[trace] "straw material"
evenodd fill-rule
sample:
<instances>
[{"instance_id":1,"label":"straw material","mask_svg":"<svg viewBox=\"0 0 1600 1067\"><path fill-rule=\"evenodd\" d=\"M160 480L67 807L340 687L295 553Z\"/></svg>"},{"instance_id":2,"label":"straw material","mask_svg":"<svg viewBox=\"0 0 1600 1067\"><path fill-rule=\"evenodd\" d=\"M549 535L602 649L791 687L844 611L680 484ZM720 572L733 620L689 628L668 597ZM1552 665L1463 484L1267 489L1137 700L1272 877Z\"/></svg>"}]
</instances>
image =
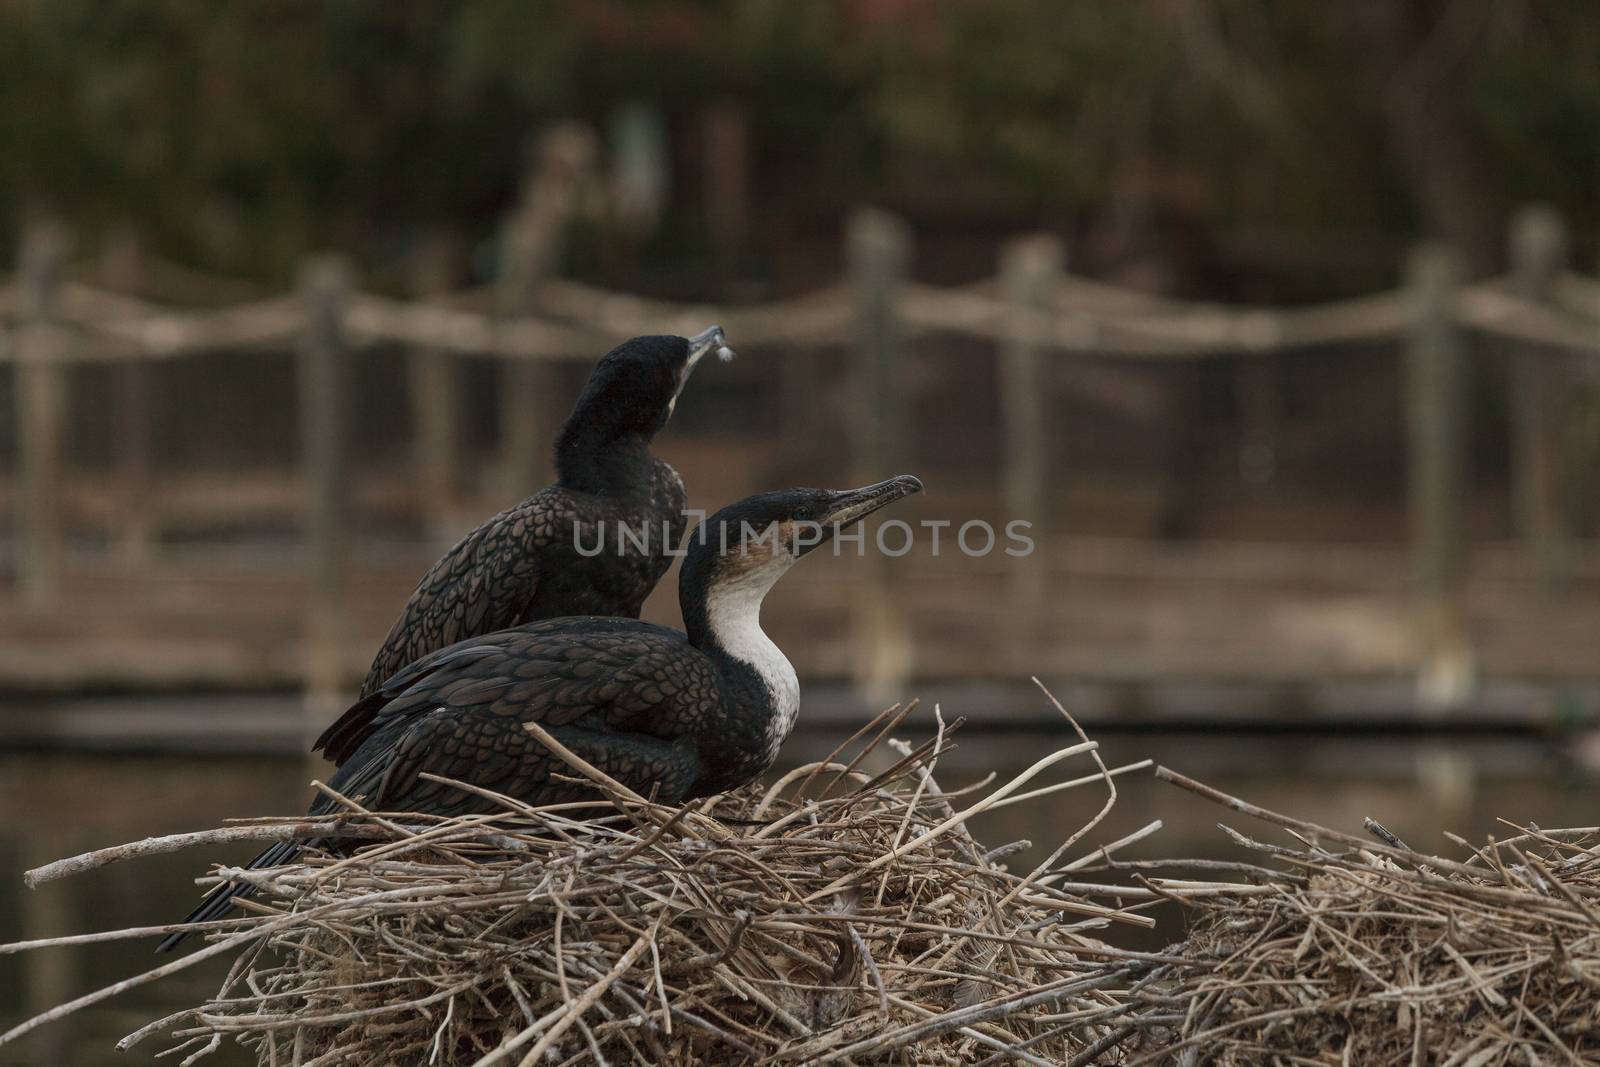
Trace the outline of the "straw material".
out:
<instances>
[{"instance_id":1,"label":"straw material","mask_svg":"<svg viewBox=\"0 0 1600 1067\"><path fill-rule=\"evenodd\" d=\"M224 922L213 935L238 955L232 971L212 1002L132 1035L125 1045L163 1029L191 1059L233 1038L254 1050L261 1064L938 1064L1074 1062L1115 1033L1127 990L1160 965L1158 958L1112 947L1090 935L1114 923L1151 926L1140 905L1108 906L1039 881L1047 870L1013 874L967 832L965 819L1013 800L1053 803L1063 788L1097 787L1107 795L1099 814L1064 843L1052 863L1110 811L1116 779L1087 740L1050 754L1013 780L960 795L942 793L931 773L955 723L915 749L887 737L906 711L891 708L855 751L792 772L777 782L674 810L634 796L573 756L574 767L610 795L604 810L571 805L531 808L501 796L495 815L426 822L414 815L379 817L349 803L349 825L385 833L345 856L313 849L292 865L247 874L258 888L249 920ZM1050 772L1077 764L1076 779Z\"/></svg>"},{"instance_id":2,"label":"straw material","mask_svg":"<svg viewBox=\"0 0 1600 1067\"><path fill-rule=\"evenodd\" d=\"M1113 809L1121 776L1150 762L1110 768L1063 709L1078 739L1008 781L943 792L932 774L958 725L936 717L931 736L915 747L893 739L913 707L888 709L829 758L759 787L673 809L637 796L532 728L604 801L533 808L494 794L494 813L446 820L372 813L341 797L346 814L330 819L263 820L99 850L27 872L30 886L127 858L227 841L340 838L339 850L312 847L294 864L260 871L218 870L257 885L248 916L205 924L210 943L186 956L49 1010L0 1035L1 1042L217 955L233 964L211 1001L148 1024L119 1043L123 1049L160 1034L183 1065L238 1040L264 1065L608 1065L643 1064L1064 1065L1494 1067L1600 1063L1600 827L1545 831L1531 825L1453 858L1418 853L1372 820L1358 836L1263 809L1161 767L1155 777L1287 835L1280 845L1222 828L1247 853L1241 860L1122 860L1159 822L1094 848L1086 840ZM968 819L1018 803L1058 805L1065 790L1102 792L1100 809L1029 871L1006 866L1025 841L986 849L967 830ZM1189 936L1158 954L1113 945L1125 933L1177 918L1181 904ZM0 954L162 934L173 927L151 927L0 946Z\"/></svg>"},{"instance_id":3,"label":"straw material","mask_svg":"<svg viewBox=\"0 0 1600 1067\"><path fill-rule=\"evenodd\" d=\"M1260 809L1162 768L1157 775L1232 809L1286 828L1295 846L1262 843L1222 826L1237 844L1271 857L1274 868L1257 868L1253 885L1227 887L1148 875L1162 863L1138 864L1140 882L1184 902L1197 921L1181 948L1183 977L1162 989L1184 1012L1175 1039L1163 1052L1133 1062L1240 1065L1316 1064L1378 1067L1600 1064L1600 827L1545 831L1514 826L1514 836L1469 850L1462 861L1416 853L1378 823L1366 820L1370 841Z\"/></svg>"}]
</instances>

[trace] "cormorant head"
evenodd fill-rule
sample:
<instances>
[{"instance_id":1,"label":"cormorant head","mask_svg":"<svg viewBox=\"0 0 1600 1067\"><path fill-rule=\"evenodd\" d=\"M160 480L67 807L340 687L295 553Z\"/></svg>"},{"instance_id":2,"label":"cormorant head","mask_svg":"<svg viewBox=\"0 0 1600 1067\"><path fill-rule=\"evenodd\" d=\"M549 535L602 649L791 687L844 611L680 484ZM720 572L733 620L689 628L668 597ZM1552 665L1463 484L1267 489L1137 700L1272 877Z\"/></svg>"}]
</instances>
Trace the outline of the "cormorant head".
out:
<instances>
[{"instance_id":1,"label":"cormorant head","mask_svg":"<svg viewBox=\"0 0 1600 1067\"><path fill-rule=\"evenodd\" d=\"M676 401L695 366L708 353L715 352L725 361L733 357L720 327L712 326L691 338L663 335L635 337L611 350L596 364L563 429L563 440L575 436L594 446L633 436L649 440L665 425L675 408Z\"/></svg>"},{"instance_id":2,"label":"cormorant head","mask_svg":"<svg viewBox=\"0 0 1600 1067\"><path fill-rule=\"evenodd\" d=\"M696 623L691 615L703 615L706 606L722 598L759 603L762 596L800 557L827 543L841 530L888 505L923 489L919 478L903 475L864 487L842 491L800 488L761 493L739 501L715 513L691 534L680 583L680 599L686 621L694 631Z\"/></svg>"}]
</instances>

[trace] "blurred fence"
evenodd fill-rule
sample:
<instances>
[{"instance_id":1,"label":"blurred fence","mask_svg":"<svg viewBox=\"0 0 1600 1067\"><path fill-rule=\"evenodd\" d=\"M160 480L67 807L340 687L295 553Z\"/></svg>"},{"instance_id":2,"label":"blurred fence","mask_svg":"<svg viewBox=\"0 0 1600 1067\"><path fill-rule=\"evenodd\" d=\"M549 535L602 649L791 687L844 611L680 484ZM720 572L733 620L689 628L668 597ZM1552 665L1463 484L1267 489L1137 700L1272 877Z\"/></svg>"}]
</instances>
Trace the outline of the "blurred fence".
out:
<instances>
[{"instance_id":1,"label":"blurred fence","mask_svg":"<svg viewBox=\"0 0 1600 1067\"><path fill-rule=\"evenodd\" d=\"M1002 469L996 472L1007 514L1044 520L1052 487L1045 440L1051 418L1042 369L1049 360L1197 361L1221 357L1267 359L1314 346L1391 341L1405 356L1403 407L1408 414L1410 545L1415 580L1417 672L1440 703L1456 701L1471 675L1472 652L1462 612L1467 533L1463 512L1467 423L1465 336L1476 331L1513 354L1512 463L1519 539L1530 568L1546 588L1559 583L1572 537L1561 502L1560 473L1574 465L1551 430L1552 408L1571 373L1600 374L1600 282L1567 272L1561 221L1537 207L1519 214L1510 236L1512 269L1506 276L1464 285L1455 255L1438 245L1416 250L1399 291L1294 309L1220 306L1165 299L1069 276L1061 243L1050 236L1025 236L1006 247L994 279L951 289L911 281L912 237L906 224L877 210L861 210L850 221L843 281L802 297L751 307L667 303L536 275L493 290L441 293L424 266L418 288L433 293L404 301L362 291L347 265L329 257L305 264L298 292L206 310L177 310L66 278L68 236L60 226L42 222L27 229L15 279L0 287L0 362L14 365L18 441L14 496L20 595L31 606L48 605L58 593L65 563L61 493L64 440L76 430L64 374L71 363L138 367L177 357L281 349L296 352L305 530L312 590L306 610L307 683L313 691L336 691L346 551L348 356L361 345L393 344L411 351L409 381L420 442L413 455L424 509L450 499L451 456L459 450L455 358L472 355L505 361L501 450L510 486L530 487L557 420L541 370L558 361L583 361L629 334L694 331L721 322L735 345L844 345L854 353L850 448L862 480L905 468L911 411L906 386L915 338L930 331L963 335L992 344L1001 405ZM873 691L893 687L905 672L907 630L894 594L898 568L887 558L870 567L852 593L856 680ZM119 393L118 469L133 482L150 477L149 389L132 370ZM1008 624L1026 632L1046 609L1045 553L1036 553L1010 570ZM132 486L121 536L147 539L153 522Z\"/></svg>"}]
</instances>

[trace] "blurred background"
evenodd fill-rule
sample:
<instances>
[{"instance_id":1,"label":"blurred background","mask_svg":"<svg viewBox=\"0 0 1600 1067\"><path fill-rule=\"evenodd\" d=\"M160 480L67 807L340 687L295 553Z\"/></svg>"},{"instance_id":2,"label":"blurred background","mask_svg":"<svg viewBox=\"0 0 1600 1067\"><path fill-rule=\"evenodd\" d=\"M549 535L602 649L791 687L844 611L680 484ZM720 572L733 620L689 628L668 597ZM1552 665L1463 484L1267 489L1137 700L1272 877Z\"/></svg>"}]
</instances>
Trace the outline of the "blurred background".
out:
<instances>
[{"instance_id":1,"label":"blurred background","mask_svg":"<svg viewBox=\"0 0 1600 1067\"><path fill-rule=\"evenodd\" d=\"M776 589L763 619L805 680L805 709L785 762L820 757L888 702L921 697L911 733L932 731L932 706L967 720L939 773L946 785L1024 768L1066 733L1028 677L1046 682L1119 765L1148 756L1260 803L1347 830L1373 815L1419 848L1505 831L1495 818L1562 826L1596 822L1600 745L1600 10L1578 0L1259 5L1235 0L965 3L936 0L232 3L2 0L0 31L0 941L172 920L190 905L207 855L140 861L26 892L19 871L81 849L303 807L313 775L304 744L349 701L380 639L428 563L475 524L547 482L551 439L594 359L628 335L725 325L738 360L700 368L656 450L683 472L695 508L790 484L844 486L910 470L929 487L895 517L954 523L901 558L812 558ZM218 975L198 968L0 1052L0 1063L111 1063L117 1036L206 994ZM0 1025L144 967L143 944L0 958ZM1164 856L1225 851L1209 815L1144 775L1127 775L1106 840L1159 816L1168 828L1138 847ZM1052 845L1101 803L1075 791L1055 808L993 817L984 837ZM1031 522L1032 555L961 551L952 535L964 521ZM649 618L679 622L671 577L650 601Z\"/></svg>"}]
</instances>

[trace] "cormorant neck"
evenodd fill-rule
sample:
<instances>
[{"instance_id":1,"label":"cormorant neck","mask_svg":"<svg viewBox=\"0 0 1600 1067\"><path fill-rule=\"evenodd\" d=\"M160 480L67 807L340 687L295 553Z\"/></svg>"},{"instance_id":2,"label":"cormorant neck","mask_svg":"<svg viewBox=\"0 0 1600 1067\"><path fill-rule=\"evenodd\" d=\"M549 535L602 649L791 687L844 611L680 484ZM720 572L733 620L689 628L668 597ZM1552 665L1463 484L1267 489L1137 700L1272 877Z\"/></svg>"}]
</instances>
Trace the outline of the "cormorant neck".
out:
<instances>
[{"instance_id":1,"label":"cormorant neck","mask_svg":"<svg viewBox=\"0 0 1600 1067\"><path fill-rule=\"evenodd\" d=\"M680 604L689 641L713 660L731 697L748 711L756 712L771 723L770 733L780 742L792 726L799 706L799 685L791 663L760 627L760 610L764 596L795 560L785 551L758 564L730 554L719 567L717 560L718 545L692 545L680 576Z\"/></svg>"},{"instance_id":2,"label":"cormorant neck","mask_svg":"<svg viewBox=\"0 0 1600 1067\"><path fill-rule=\"evenodd\" d=\"M576 412L563 428L558 438L555 458L558 483L566 489L600 495L622 497L649 492L653 457L649 449L650 438L638 433L612 434L598 431Z\"/></svg>"},{"instance_id":3,"label":"cormorant neck","mask_svg":"<svg viewBox=\"0 0 1600 1067\"><path fill-rule=\"evenodd\" d=\"M691 643L705 652L730 652L756 635L766 640L760 625L760 613L762 602L770 584L746 579L720 583L701 589L692 588L680 578L680 607L685 620L686 631Z\"/></svg>"}]
</instances>

